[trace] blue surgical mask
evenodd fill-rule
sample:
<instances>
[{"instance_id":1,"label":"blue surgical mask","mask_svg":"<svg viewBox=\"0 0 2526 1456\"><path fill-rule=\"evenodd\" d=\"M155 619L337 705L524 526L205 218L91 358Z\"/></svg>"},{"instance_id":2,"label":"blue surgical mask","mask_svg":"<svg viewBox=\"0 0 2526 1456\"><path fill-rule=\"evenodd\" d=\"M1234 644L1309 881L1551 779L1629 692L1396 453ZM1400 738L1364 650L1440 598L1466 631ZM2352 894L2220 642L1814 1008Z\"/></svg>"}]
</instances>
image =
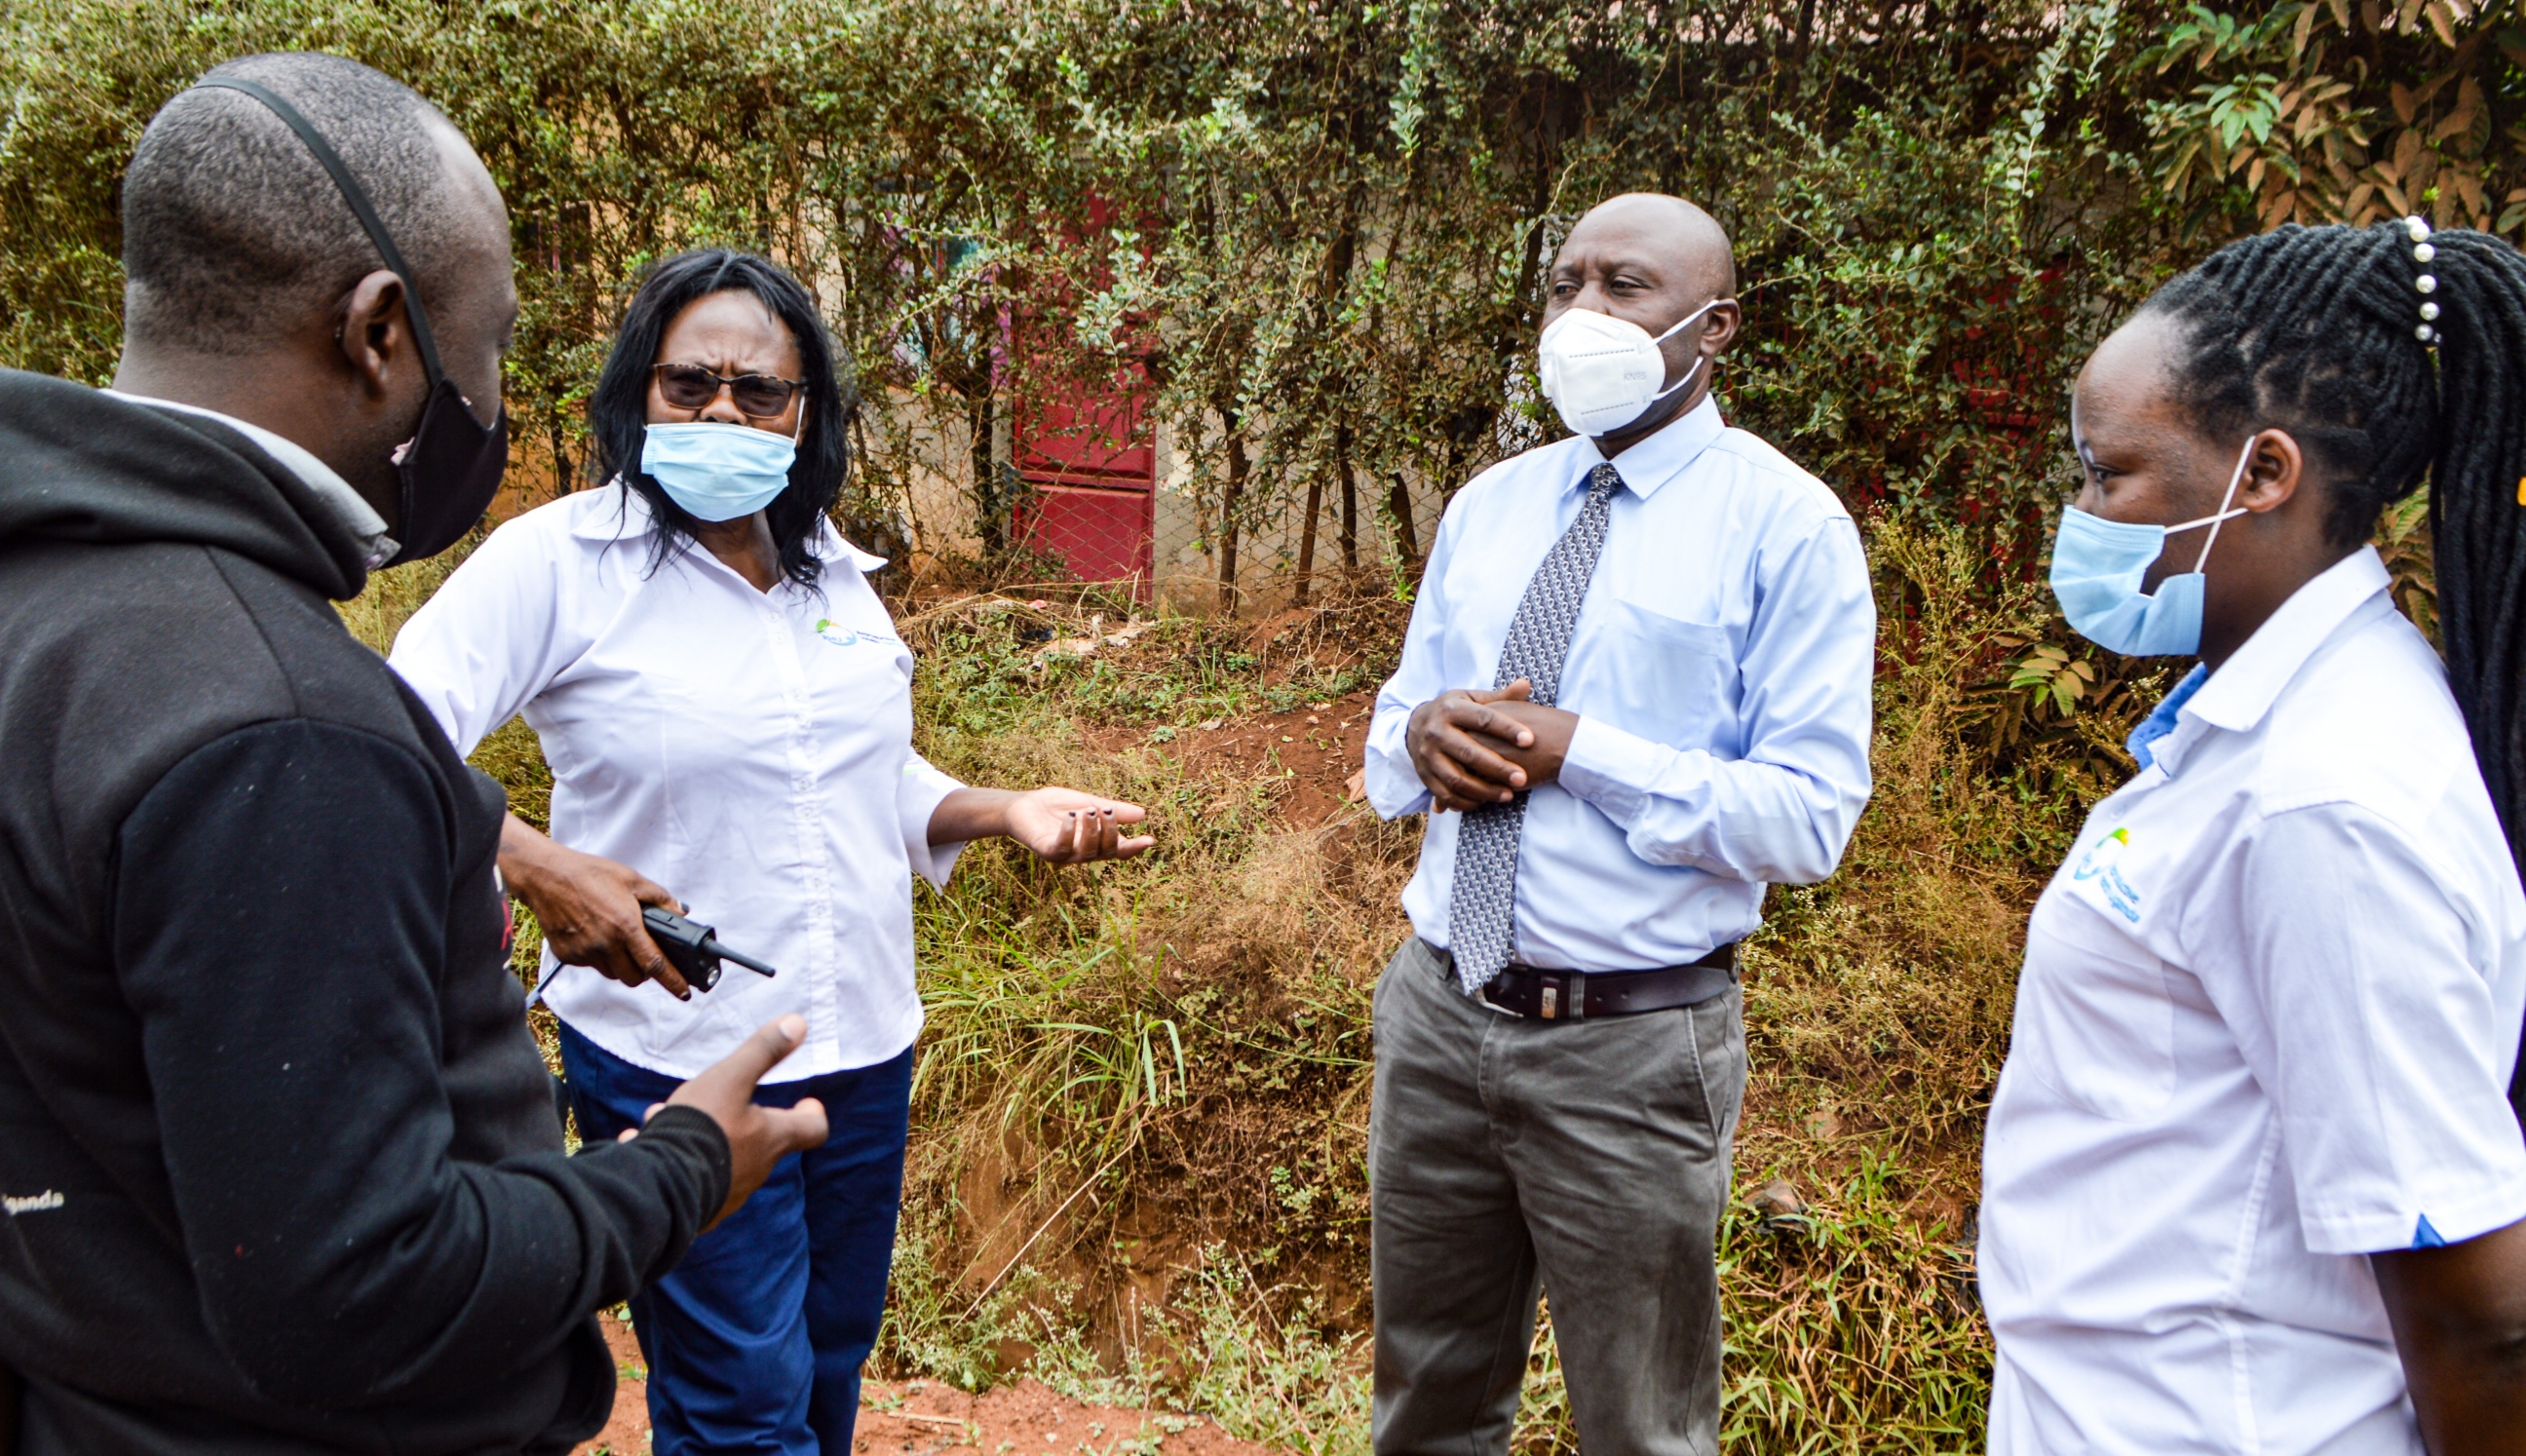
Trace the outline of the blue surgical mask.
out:
<instances>
[{"instance_id":1,"label":"blue surgical mask","mask_svg":"<svg viewBox=\"0 0 2526 1456\"><path fill-rule=\"evenodd\" d=\"M2199 650L2205 581L2203 568L2222 523L2247 511L2229 508L2250 461L2253 441L2248 440L2216 514L2171 527L2112 521L2067 506L2056 536L2049 584L2072 628L2106 649L2129 655L2193 655ZM2147 572L2163 552L2167 535L2206 526L2211 528L2192 572L2163 577L2153 595L2141 588Z\"/></svg>"},{"instance_id":2,"label":"blue surgical mask","mask_svg":"<svg viewBox=\"0 0 2526 1456\"><path fill-rule=\"evenodd\" d=\"M752 515L787 487L796 448L793 438L748 426L702 422L647 425L640 465L685 512L703 521L722 522Z\"/></svg>"}]
</instances>

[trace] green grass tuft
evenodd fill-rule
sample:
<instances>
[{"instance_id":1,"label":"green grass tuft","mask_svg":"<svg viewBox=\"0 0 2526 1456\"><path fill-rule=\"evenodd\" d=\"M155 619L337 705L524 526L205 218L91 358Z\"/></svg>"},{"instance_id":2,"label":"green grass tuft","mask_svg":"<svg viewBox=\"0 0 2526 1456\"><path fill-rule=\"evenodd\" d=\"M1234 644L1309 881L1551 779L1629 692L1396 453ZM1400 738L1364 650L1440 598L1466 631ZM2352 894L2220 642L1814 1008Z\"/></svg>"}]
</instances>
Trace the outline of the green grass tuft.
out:
<instances>
[{"instance_id":1,"label":"green grass tuft","mask_svg":"<svg viewBox=\"0 0 2526 1456\"><path fill-rule=\"evenodd\" d=\"M971 848L947 891L916 893L921 986L927 1008L901 1239L877 1371L982 1387L1022 1371L1089 1398L1200 1411L1238 1435L1326 1456L1366 1450L1368 1002L1374 979L1407 929L1395 902L1418 848L1418 824L1384 825L1355 803L1298 824L1293 776L1278 763L1190 756L1200 725L1335 698L1378 682L1399 645L1400 604L1380 596L1250 624L1154 617L1129 644L1083 659L1046 655L1048 642L1119 630L1124 603L1064 606L974 596L900 617L924 660L916 687L917 741L934 762L970 781L1010 786L1057 780L1148 804L1160 848L1130 863L1055 872L999 843ZM1883 619L1873 799L1838 877L1821 886L1778 891L1745 956L1752 1072L1738 1155L1741 1190L1784 1180L1805 1204L1793 1219L1731 1208L1719 1246L1728 1326L1725 1419L1731 1449L1769 1452L1931 1452L1979 1445L1990 1352L1972 1290L1969 1230L1980 1123L2003 1049L2024 912L2087 807L2117 773L2118 735L2160 684L2071 643L2034 587L1991 587L1983 556L1962 538L1881 521L1870 544ZM1517 1443L1526 1456L1576 1449L1547 1315L1531 1365ZM343 616L379 647L447 570L429 564L384 574ZM541 819L550 784L530 732L512 723L476 753L530 819Z\"/></svg>"}]
</instances>

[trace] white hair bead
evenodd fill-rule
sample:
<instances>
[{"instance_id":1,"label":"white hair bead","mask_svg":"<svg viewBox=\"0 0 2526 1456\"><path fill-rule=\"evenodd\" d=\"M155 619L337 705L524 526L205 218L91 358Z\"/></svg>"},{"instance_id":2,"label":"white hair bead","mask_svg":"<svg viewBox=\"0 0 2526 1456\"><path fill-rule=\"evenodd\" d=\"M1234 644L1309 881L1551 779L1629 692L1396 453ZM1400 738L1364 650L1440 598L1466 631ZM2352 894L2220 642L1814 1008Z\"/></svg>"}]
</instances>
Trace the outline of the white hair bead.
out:
<instances>
[{"instance_id":1,"label":"white hair bead","mask_svg":"<svg viewBox=\"0 0 2526 1456\"><path fill-rule=\"evenodd\" d=\"M2430 326L2425 324L2417 326L2415 332L2415 337L2420 341L2426 344L2436 342L2436 330Z\"/></svg>"},{"instance_id":2,"label":"white hair bead","mask_svg":"<svg viewBox=\"0 0 2526 1456\"><path fill-rule=\"evenodd\" d=\"M2415 262L2423 264L2431 263L2435 256L2435 249L2433 244L2426 242L2419 242L2413 247L2412 254Z\"/></svg>"},{"instance_id":3,"label":"white hair bead","mask_svg":"<svg viewBox=\"0 0 2526 1456\"><path fill-rule=\"evenodd\" d=\"M2433 322L2440 316L2441 308L2434 302L2424 302L2420 307L2419 312L2420 316L2424 321Z\"/></svg>"},{"instance_id":4,"label":"white hair bead","mask_svg":"<svg viewBox=\"0 0 2526 1456\"><path fill-rule=\"evenodd\" d=\"M2433 275L2423 274L2414 278L2416 290L2425 295L2434 292L2437 286L2437 280Z\"/></svg>"},{"instance_id":5,"label":"white hair bead","mask_svg":"<svg viewBox=\"0 0 2526 1456\"><path fill-rule=\"evenodd\" d=\"M2427 223L2417 215L2411 215L2404 220L2404 227L2410 239L2415 242L2421 242L2429 236L2431 230Z\"/></svg>"}]
</instances>

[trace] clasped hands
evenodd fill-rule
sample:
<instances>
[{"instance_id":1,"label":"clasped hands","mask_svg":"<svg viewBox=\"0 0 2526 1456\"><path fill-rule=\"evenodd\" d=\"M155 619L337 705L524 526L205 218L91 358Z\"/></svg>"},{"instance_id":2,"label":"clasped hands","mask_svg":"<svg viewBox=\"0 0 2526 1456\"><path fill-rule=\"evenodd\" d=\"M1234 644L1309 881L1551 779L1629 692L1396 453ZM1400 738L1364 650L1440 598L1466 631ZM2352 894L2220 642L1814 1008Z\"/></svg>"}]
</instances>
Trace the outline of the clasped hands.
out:
<instances>
[{"instance_id":1,"label":"clasped hands","mask_svg":"<svg viewBox=\"0 0 2526 1456\"><path fill-rule=\"evenodd\" d=\"M1516 793L1556 780L1580 719L1575 713L1531 702L1532 681L1522 678L1499 689L1452 689L1415 708L1406 727L1406 747L1419 778L1432 794L1435 811L1464 811L1512 800Z\"/></svg>"}]
</instances>

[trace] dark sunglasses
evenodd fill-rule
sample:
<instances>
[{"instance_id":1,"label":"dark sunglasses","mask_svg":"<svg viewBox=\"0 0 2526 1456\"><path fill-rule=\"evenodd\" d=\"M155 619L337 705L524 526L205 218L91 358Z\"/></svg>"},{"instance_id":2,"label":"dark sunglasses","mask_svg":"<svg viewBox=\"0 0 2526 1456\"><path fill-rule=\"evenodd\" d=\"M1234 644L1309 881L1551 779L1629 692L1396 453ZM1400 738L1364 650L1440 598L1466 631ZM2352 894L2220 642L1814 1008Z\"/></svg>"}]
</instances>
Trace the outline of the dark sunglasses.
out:
<instances>
[{"instance_id":1,"label":"dark sunglasses","mask_svg":"<svg viewBox=\"0 0 2526 1456\"><path fill-rule=\"evenodd\" d=\"M716 401L723 387L727 388L736 409L751 418L776 418L784 413L803 382L767 375L749 374L732 377L720 376L701 366L670 363L652 366L662 398L667 405L681 409L704 409Z\"/></svg>"}]
</instances>

